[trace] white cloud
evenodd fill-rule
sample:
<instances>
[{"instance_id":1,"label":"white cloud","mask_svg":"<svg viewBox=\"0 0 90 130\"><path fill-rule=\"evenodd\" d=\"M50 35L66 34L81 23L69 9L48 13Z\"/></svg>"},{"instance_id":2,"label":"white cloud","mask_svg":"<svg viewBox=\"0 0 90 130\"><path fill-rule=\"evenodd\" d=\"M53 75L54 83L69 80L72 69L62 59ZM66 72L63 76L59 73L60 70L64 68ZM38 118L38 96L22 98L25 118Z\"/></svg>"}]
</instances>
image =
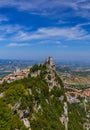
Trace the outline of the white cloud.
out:
<instances>
[{"instance_id":1,"label":"white cloud","mask_svg":"<svg viewBox=\"0 0 90 130\"><path fill-rule=\"evenodd\" d=\"M57 24L61 25L59 24L63 25L61 24L67 24L72 23L70 21L66 21L59 19L61 20L58 20Z\"/></svg>"},{"instance_id":2,"label":"white cloud","mask_svg":"<svg viewBox=\"0 0 90 130\"><path fill-rule=\"evenodd\" d=\"M10 43L9 42L8 47L21 47L30 46L30 44L28 43Z\"/></svg>"},{"instance_id":3,"label":"white cloud","mask_svg":"<svg viewBox=\"0 0 90 130\"><path fill-rule=\"evenodd\" d=\"M0 24L0 39L2 40L6 40L4 39L8 40L12 39L16 33L17 35L18 31L19 33L21 29L22 30L25 31L23 30L27 31L28 29L26 27L18 25L18 24L13 25L11 24L12 25L8 24L3 25L5 24Z\"/></svg>"},{"instance_id":4,"label":"white cloud","mask_svg":"<svg viewBox=\"0 0 90 130\"><path fill-rule=\"evenodd\" d=\"M0 40L5 40L5 39L9 42L15 44L11 44L8 46L23 46L25 45L23 44L17 44L15 43L22 42L26 42L26 43L35 41L35 43L43 44L45 43L49 43L49 41L52 42L52 45L55 41L55 44L60 44L62 40L66 41L69 40L73 41L74 40L90 40L90 36L89 32L84 29L83 26L90 25L89 21L88 23L79 24L73 27L61 27L63 28L58 27L54 27L38 28L37 30L33 31L29 30L29 31L23 27L19 25L0 25L0 38L1 36ZM25 44L27 47L28 45L29 44ZM43 41L45 42L42 42Z\"/></svg>"},{"instance_id":5,"label":"white cloud","mask_svg":"<svg viewBox=\"0 0 90 130\"><path fill-rule=\"evenodd\" d=\"M87 15L90 8L90 3L89 5L90 1L88 0L67 0L69 1L65 0L67 1L63 0L64 1L60 0L36 0L38 1L34 0L27 0L29 1L21 0L2 0L4 1L0 1L0 7L6 7L4 6L14 7L21 11L28 11L30 13L42 15L46 16L50 15L48 16L52 15L56 17L56 15L61 16L63 16L65 13L65 17L67 15L68 17L68 15L73 17L73 15L74 13L74 17L76 15L79 15L81 17L86 17L87 19ZM72 9L73 11L69 13L70 12L66 12L67 9ZM90 18L89 14L88 17Z\"/></svg>"},{"instance_id":6,"label":"white cloud","mask_svg":"<svg viewBox=\"0 0 90 130\"><path fill-rule=\"evenodd\" d=\"M8 18L2 15L0 15L0 22L6 21L10 20Z\"/></svg>"},{"instance_id":7,"label":"white cloud","mask_svg":"<svg viewBox=\"0 0 90 130\"><path fill-rule=\"evenodd\" d=\"M24 27L20 27L22 26L15 24L17 25L0 25L0 33L3 33L1 32L6 33L7 33L7 34L16 32L23 28Z\"/></svg>"},{"instance_id":8,"label":"white cloud","mask_svg":"<svg viewBox=\"0 0 90 130\"><path fill-rule=\"evenodd\" d=\"M18 41L18 40L22 41L33 40L43 40L41 39L47 40L45 39L49 40L51 39L51 40L55 39L53 40L62 40L60 39L67 40L85 40L90 39L90 34L87 34L89 33L80 27L82 25L77 25L77 26L69 28L70 27L64 28L53 27L51 28L40 28L37 30L33 32L25 32L21 31L17 34L16 35L14 38L14 40Z\"/></svg>"},{"instance_id":9,"label":"white cloud","mask_svg":"<svg viewBox=\"0 0 90 130\"><path fill-rule=\"evenodd\" d=\"M61 41L56 41L56 44L59 45L61 44Z\"/></svg>"},{"instance_id":10,"label":"white cloud","mask_svg":"<svg viewBox=\"0 0 90 130\"><path fill-rule=\"evenodd\" d=\"M82 23L75 26L78 27L86 26L90 25L90 22L85 22L87 23Z\"/></svg>"}]
</instances>

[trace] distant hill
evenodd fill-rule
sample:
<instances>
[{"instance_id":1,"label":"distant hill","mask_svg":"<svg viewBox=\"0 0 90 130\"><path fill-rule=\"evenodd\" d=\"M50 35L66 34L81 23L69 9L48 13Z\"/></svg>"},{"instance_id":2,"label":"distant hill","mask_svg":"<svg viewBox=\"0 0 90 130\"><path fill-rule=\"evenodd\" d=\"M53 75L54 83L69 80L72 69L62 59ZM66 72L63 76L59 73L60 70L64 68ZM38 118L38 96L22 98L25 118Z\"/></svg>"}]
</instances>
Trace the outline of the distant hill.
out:
<instances>
[{"instance_id":1,"label":"distant hill","mask_svg":"<svg viewBox=\"0 0 90 130\"><path fill-rule=\"evenodd\" d=\"M89 88L90 86L90 69L84 68L82 68L78 67L80 68L75 67L77 68L62 66L64 67L58 67L57 70L60 77L63 81L63 82L65 85L74 86L80 89Z\"/></svg>"}]
</instances>

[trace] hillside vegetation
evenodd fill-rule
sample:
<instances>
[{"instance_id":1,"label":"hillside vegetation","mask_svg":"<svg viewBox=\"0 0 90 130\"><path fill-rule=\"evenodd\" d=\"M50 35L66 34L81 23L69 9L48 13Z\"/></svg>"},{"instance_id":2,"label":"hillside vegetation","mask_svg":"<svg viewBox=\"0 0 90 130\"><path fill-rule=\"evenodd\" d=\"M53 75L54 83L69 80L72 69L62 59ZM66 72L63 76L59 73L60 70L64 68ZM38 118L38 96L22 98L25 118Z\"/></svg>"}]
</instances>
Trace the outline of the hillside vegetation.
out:
<instances>
[{"instance_id":1,"label":"hillside vegetation","mask_svg":"<svg viewBox=\"0 0 90 130\"><path fill-rule=\"evenodd\" d=\"M0 130L83 130L83 124L85 120L84 114L84 110L81 108L72 104L72 105L68 103L65 94L63 84L61 80L58 76L56 72L52 67L52 66L42 65L37 65L33 66L31 70L28 78L20 79L22 80L15 81L9 84L5 83L4 84L0 86L0 93L3 93L4 97L0 98Z\"/></svg>"}]
</instances>

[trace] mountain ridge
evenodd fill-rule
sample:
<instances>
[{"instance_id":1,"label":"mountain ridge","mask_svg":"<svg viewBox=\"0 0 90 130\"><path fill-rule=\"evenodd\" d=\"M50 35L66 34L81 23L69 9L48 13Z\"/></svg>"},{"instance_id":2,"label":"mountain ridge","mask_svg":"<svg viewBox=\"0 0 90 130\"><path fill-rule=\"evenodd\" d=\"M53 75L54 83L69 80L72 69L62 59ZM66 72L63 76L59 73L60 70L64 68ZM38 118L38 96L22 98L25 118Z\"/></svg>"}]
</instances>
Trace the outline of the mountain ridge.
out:
<instances>
[{"instance_id":1,"label":"mountain ridge","mask_svg":"<svg viewBox=\"0 0 90 130\"><path fill-rule=\"evenodd\" d=\"M43 64L35 65L30 69L30 74L29 72L28 78L21 79L8 84L9 83L4 83L4 84L0 86L0 89L3 89L4 94L2 98L0 98L0 105L1 103L0 112L0 118L1 116L0 123L0 130L83 130L83 124L85 120L85 118L82 113L83 110L83 112L85 111L81 108L77 108L77 106L68 103L65 94L63 83L61 79L59 77L55 69L55 65L53 61L52 57L48 57L44 63Z\"/></svg>"}]
</instances>

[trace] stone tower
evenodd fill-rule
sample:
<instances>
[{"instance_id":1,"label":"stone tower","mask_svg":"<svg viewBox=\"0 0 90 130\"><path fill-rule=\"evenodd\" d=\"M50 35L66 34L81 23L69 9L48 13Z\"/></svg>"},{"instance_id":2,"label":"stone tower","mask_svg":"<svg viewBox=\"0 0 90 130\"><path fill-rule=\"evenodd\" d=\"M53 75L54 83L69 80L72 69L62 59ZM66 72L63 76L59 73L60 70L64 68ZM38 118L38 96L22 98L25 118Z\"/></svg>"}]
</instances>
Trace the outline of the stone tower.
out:
<instances>
[{"instance_id":1,"label":"stone tower","mask_svg":"<svg viewBox=\"0 0 90 130\"><path fill-rule=\"evenodd\" d=\"M46 60L45 63L46 66L53 69L54 71L55 69L55 65L53 61L53 59L50 55Z\"/></svg>"}]
</instances>

